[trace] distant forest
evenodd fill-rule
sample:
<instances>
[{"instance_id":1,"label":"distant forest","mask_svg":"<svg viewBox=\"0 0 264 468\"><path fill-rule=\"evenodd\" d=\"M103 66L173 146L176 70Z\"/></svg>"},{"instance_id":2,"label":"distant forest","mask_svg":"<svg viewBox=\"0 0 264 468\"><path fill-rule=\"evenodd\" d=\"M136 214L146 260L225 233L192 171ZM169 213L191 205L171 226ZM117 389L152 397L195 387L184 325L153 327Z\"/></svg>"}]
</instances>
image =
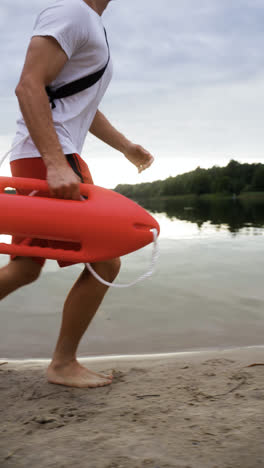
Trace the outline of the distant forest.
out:
<instances>
[{"instance_id":1,"label":"distant forest","mask_svg":"<svg viewBox=\"0 0 264 468\"><path fill-rule=\"evenodd\" d=\"M264 191L264 164L258 163L250 164L246 163L242 164L232 159L226 167L213 166L211 169L203 169L198 167L193 171L165 179L152 182L133 185L125 184L119 184L114 190L132 199L151 198L192 194L198 195L207 194L222 194L226 195L231 194L239 195L242 192L260 192Z\"/></svg>"}]
</instances>

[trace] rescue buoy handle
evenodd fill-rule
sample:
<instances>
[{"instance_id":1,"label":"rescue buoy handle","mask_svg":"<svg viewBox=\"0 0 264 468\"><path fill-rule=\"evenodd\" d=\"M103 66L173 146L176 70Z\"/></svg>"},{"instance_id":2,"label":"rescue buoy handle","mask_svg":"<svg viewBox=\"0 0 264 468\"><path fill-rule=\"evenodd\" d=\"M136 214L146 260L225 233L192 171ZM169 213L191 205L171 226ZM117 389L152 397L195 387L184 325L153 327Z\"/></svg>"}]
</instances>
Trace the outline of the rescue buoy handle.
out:
<instances>
[{"instance_id":1,"label":"rescue buoy handle","mask_svg":"<svg viewBox=\"0 0 264 468\"><path fill-rule=\"evenodd\" d=\"M4 191L7 187L25 191L25 190L32 191L36 192L49 193L49 187L47 181L39 179L34 179L14 177L0 177L0 193L4 193ZM89 185L81 183L79 185L81 195L89 198ZM77 200L72 200L75 201Z\"/></svg>"},{"instance_id":2,"label":"rescue buoy handle","mask_svg":"<svg viewBox=\"0 0 264 468\"><path fill-rule=\"evenodd\" d=\"M12 177L0 177L0 188L1 192L4 192L4 189L8 187L20 190L37 190L42 192L46 192L49 190L47 182L45 180L35 179L26 178Z\"/></svg>"}]
</instances>

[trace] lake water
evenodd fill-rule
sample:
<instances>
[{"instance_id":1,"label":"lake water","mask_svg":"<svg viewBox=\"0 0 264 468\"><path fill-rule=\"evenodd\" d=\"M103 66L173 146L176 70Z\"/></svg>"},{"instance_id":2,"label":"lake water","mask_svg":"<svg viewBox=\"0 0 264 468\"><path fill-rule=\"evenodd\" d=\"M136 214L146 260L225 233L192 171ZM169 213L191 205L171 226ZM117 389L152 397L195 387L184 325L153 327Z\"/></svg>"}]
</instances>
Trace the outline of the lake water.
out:
<instances>
[{"instance_id":1,"label":"lake water","mask_svg":"<svg viewBox=\"0 0 264 468\"><path fill-rule=\"evenodd\" d=\"M264 291L263 282L264 260L264 205L260 203L242 203L237 200L206 202L197 201L192 204L180 201L171 200L154 205L144 204L161 225L160 246L160 257L156 271L152 278L132 288L117 290L112 288L82 341L80 352L82 356L93 355L171 352L197 349L264 345ZM19 290L0 303L0 357L49 357L55 343L61 318L61 312L66 295L80 272L81 265L59 270L56 262L48 261L38 282ZM125 283L131 281L148 269L151 252L151 245L123 258L121 272L117 282ZM6 258L0 255L0 264L5 264Z\"/></svg>"},{"instance_id":2,"label":"lake water","mask_svg":"<svg viewBox=\"0 0 264 468\"><path fill-rule=\"evenodd\" d=\"M264 201L255 202L225 199L210 201L205 201L198 199L191 202L179 199L161 201L154 204L150 202L141 203L145 208L152 212L153 216L160 222L161 230L161 237L173 239L185 238L223 237L258 236L262 236L264 232Z\"/></svg>"}]
</instances>

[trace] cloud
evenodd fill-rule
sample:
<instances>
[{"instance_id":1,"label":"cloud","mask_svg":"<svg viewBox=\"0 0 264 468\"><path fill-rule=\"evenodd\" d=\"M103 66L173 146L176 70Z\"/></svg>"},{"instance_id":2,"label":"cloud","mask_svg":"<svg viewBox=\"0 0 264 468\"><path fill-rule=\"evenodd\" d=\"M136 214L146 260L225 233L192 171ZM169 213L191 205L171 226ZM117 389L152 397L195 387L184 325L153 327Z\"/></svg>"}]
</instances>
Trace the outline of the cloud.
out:
<instances>
[{"instance_id":1,"label":"cloud","mask_svg":"<svg viewBox=\"0 0 264 468\"><path fill-rule=\"evenodd\" d=\"M264 7L259 2L238 0L200 0L186 0L182 2L175 0L152 1L148 0L140 3L136 0L129 7L127 2L113 2L105 16L109 21L110 35L116 57L116 71L120 79L132 78L139 80L150 81L154 83L161 79L169 83L180 85L194 84L205 85L216 82L234 80L254 75L259 72L262 67L262 47L263 43L262 20Z\"/></svg>"},{"instance_id":2,"label":"cloud","mask_svg":"<svg viewBox=\"0 0 264 468\"><path fill-rule=\"evenodd\" d=\"M264 5L262 0L168 0L117 0L110 3L103 17L108 33L114 64L114 79L105 97L102 107L113 122L132 138L140 140L158 152L165 148L166 154L172 157L174 153L185 155L211 155L216 158L229 152L260 159L262 153L263 141L261 124L262 106L260 97L263 93L263 50L264 42L263 27ZM8 134L15 130L15 121L11 119L17 111L14 89L18 80L35 18L39 10L53 0L12 0L1 0L0 13L0 28L1 32L0 51L1 61L0 96L1 108L0 113L1 129L0 134ZM102 151L95 147L95 153Z\"/></svg>"},{"instance_id":3,"label":"cloud","mask_svg":"<svg viewBox=\"0 0 264 468\"><path fill-rule=\"evenodd\" d=\"M262 52L264 43L263 30L263 20L264 6L261 0L202 0L187 0L183 2L178 0L146 0L123 1L118 0L110 3L104 15L104 21L107 27L115 63L116 79L155 83L162 79L167 84L188 85L206 85L210 83L241 79L256 75L262 69ZM1 86L0 95L6 96L6 92L10 93L19 77L31 31L38 11L51 2L51 0L27 0L27 2L3 0L0 8L1 28L0 52L2 61ZM12 18L12 28L9 26Z\"/></svg>"}]
</instances>

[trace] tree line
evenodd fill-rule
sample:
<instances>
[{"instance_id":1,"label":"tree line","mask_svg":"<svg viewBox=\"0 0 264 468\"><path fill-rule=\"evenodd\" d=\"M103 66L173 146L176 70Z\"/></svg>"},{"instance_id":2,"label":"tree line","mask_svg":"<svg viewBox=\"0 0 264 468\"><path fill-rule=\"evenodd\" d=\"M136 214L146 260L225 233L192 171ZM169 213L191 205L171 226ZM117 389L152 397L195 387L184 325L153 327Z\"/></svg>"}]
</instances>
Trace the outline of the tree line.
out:
<instances>
[{"instance_id":1,"label":"tree line","mask_svg":"<svg viewBox=\"0 0 264 468\"><path fill-rule=\"evenodd\" d=\"M193 171L165 179L147 183L142 183L133 185L127 184L119 184L114 190L132 199L153 198L164 196L172 196L192 194L198 195L207 194L215 194L217 193L226 195L231 194L239 195L242 192L259 192L264 191L264 164L258 163L248 164L250 163L240 163L232 159L225 167L214 166L209 169L205 169L198 167Z\"/></svg>"}]
</instances>

